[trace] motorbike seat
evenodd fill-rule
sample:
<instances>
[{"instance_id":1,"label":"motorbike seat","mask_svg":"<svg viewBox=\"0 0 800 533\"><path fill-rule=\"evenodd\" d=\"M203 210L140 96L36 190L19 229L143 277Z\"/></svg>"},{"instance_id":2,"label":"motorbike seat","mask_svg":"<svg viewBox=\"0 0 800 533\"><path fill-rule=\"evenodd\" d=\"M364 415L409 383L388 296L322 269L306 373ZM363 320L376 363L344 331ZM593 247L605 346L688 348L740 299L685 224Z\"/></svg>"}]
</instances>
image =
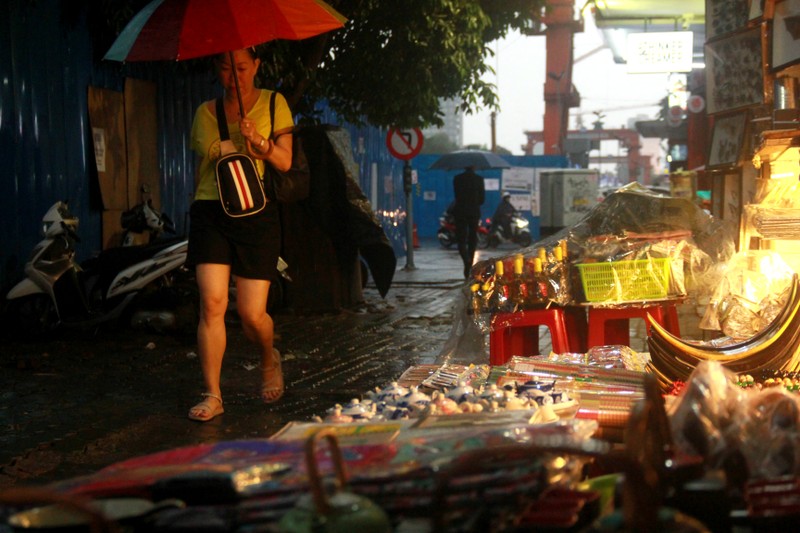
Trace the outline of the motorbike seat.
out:
<instances>
[{"instance_id":1,"label":"motorbike seat","mask_svg":"<svg viewBox=\"0 0 800 533\"><path fill-rule=\"evenodd\" d=\"M110 248L93 257L86 260L81 265L84 270L91 270L103 272L114 275L125 268L145 260L152 257L159 252L184 240L180 237L160 240L147 244L132 246L125 246Z\"/></svg>"}]
</instances>

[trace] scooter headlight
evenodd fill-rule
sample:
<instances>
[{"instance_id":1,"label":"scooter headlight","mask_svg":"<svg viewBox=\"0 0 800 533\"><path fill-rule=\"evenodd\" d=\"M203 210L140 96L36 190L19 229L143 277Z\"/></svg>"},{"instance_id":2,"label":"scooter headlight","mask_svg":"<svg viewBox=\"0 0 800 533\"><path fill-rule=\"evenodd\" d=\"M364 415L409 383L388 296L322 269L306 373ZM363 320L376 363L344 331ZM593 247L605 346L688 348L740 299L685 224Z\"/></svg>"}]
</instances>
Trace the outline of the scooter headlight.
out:
<instances>
[{"instance_id":1,"label":"scooter headlight","mask_svg":"<svg viewBox=\"0 0 800 533\"><path fill-rule=\"evenodd\" d=\"M521 218L518 224L520 228L526 228L529 226L529 222L527 219Z\"/></svg>"}]
</instances>

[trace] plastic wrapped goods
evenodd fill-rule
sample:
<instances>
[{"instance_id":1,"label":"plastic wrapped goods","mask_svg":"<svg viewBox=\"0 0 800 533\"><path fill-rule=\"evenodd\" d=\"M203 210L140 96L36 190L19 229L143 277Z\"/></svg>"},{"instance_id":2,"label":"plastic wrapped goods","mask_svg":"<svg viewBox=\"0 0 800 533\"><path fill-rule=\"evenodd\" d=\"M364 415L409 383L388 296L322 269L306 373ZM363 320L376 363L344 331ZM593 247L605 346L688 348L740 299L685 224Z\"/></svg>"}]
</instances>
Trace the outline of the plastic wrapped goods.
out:
<instances>
[{"instance_id":1,"label":"plastic wrapped goods","mask_svg":"<svg viewBox=\"0 0 800 533\"><path fill-rule=\"evenodd\" d=\"M669 412L674 443L685 452L702 456L709 468L722 468L727 472L730 485L742 486L748 481L800 475L800 396L781 387L757 388L741 388L738 377L717 363L705 362L697 366L679 397L672 405Z\"/></svg>"},{"instance_id":2,"label":"plastic wrapped goods","mask_svg":"<svg viewBox=\"0 0 800 533\"><path fill-rule=\"evenodd\" d=\"M701 329L718 330L733 339L743 339L750 338L770 324L781 311L786 304L793 273L792 269L782 260L779 254L768 251L747 251L733 256L721 271L721 277L700 324Z\"/></svg>"},{"instance_id":3,"label":"plastic wrapped goods","mask_svg":"<svg viewBox=\"0 0 800 533\"><path fill-rule=\"evenodd\" d=\"M800 184L796 178L778 179L763 180L754 204L745 206L745 224L749 232L753 235L769 239L796 239L800 232Z\"/></svg>"},{"instance_id":4,"label":"plastic wrapped goods","mask_svg":"<svg viewBox=\"0 0 800 533\"><path fill-rule=\"evenodd\" d=\"M514 313L525 310L584 303L608 306L676 297L683 297L706 303L719 281L719 266L730 258L734 250L734 227L710 215L688 199L657 195L635 183L621 188L607 197L576 224L524 248L480 261L473 266L457 306L452 335L440 353L440 363L454 357L463 361L481 362L486 352L486 337L496 313ZM599 285L588 288L595 275L600 275Z\"/></svg>"}]
</instances>

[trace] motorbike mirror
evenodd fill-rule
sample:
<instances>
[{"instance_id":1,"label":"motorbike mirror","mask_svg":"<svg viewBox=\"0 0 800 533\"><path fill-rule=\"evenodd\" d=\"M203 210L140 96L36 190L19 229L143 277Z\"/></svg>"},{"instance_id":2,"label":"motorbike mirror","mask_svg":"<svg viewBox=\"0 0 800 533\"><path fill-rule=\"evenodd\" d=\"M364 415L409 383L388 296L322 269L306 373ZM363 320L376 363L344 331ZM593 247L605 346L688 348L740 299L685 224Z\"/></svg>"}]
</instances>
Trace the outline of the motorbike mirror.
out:
<instances>
[{"instance_id":1,"label":"motorbike mirror","mask_svg":"<svg viewBox=\"0 0 800 533\"><path fill-rule=\"evenodd\" d=\"M128 230L132 228L136 223L138 218L140 217L141 211L135 208L122 212L120 219L121 225L123 229Z\"/></svg>"},{"instance_id":2,"label":"motorbike mirror","mask_svg":"<svg viewBox=\"0 0 800 533\"><path fill-rule=\"evenodd\" d=\"M60 222L61 226L68 235L70 237L75 241L77 242L81 242L81 240L77 233L74 230L70 225L63 221Z\"/></svg>"}]
</instances>

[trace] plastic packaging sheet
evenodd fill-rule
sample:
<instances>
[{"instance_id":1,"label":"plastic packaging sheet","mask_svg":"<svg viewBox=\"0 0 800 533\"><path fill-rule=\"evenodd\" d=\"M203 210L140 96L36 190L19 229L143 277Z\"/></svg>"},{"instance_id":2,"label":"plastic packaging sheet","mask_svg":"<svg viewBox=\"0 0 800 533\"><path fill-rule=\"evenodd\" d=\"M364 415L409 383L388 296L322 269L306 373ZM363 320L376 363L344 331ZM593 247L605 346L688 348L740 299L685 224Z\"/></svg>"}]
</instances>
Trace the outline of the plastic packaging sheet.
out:
<instances>
[{"instance_id":1,"label":"plastic packaging sheet","mask_svg":"<svg viewBox=\"0 0 800 533\"><path fill-rule=\"evenodd\" d=\"M768 239L781 239L785 238L796 239L800 232L800 219L797 215L800 204L800 182L796 179L778 179L763 180L753 204L745 206L744 214L745 224L749 235L762 237Z\"/></svg>"},{"instance_id":2,"label":"plastic packaging sheet","mask_svg":"<svg viewBox=\"0 0 800 533\"><path fill-rule=\"evenodd\" d=\"M777 386L766 387L754 386L743 388L742 384L753 383L747 380L742 380L717 362L702 362L694 371L676 400L669 409L674 444L682 451L702 456L708 468L725 470L730 485L739 486L751 480L800 475L800 399L796 392L790 392L776 380Z\"/></svg>"},{"instance_id":3,"label":"plastic packaging sheet","mask_svg":"<svg viewBox=\"0 0 800 533\"><path fill-rule=\"evenodd\" d=\"M733 255L721 272L719 281L700 324L701 329L717 330L734 340L747 339L762 330L774 320L786 304L793 273L791 267L785 263L779 254L771 251L748 251Z\"/></svg>"},{"instance_id":4,"label":"plastic packaging sheet","mask_svg":"<svg viewBox=\"0 0 800 533\"><path fill-rule=\"evenodd\" d=\"M586 353L571 353L557 354L553 353L546 356L546 360L556 363L586 365L590 367L607 368L611 369L616 368L644 372L649 358L648 354L634 351L629 346L615 345L591 347Z\"/></svg>"},{"instance_id":5,"label":"plastic packaging sheet","mask_svg":"<svg viewBox=\"0 0 800 533\"><path fill-rule=\"evenodd\" d=\"M720 270L735 250L732 225L715 218L688 199L667 197L653 193L635 182L617 190L592 209L581 221L527 247L475 263L459 298L450 337L440 353L440 361L458 360L468 362L480 362L486 358L486 335L493 323L508 326L518 311L590 302L594 305L614 306L629 303L681 297L704 303L709 300L721 274Z\"/></svg>"}]
</instances>

